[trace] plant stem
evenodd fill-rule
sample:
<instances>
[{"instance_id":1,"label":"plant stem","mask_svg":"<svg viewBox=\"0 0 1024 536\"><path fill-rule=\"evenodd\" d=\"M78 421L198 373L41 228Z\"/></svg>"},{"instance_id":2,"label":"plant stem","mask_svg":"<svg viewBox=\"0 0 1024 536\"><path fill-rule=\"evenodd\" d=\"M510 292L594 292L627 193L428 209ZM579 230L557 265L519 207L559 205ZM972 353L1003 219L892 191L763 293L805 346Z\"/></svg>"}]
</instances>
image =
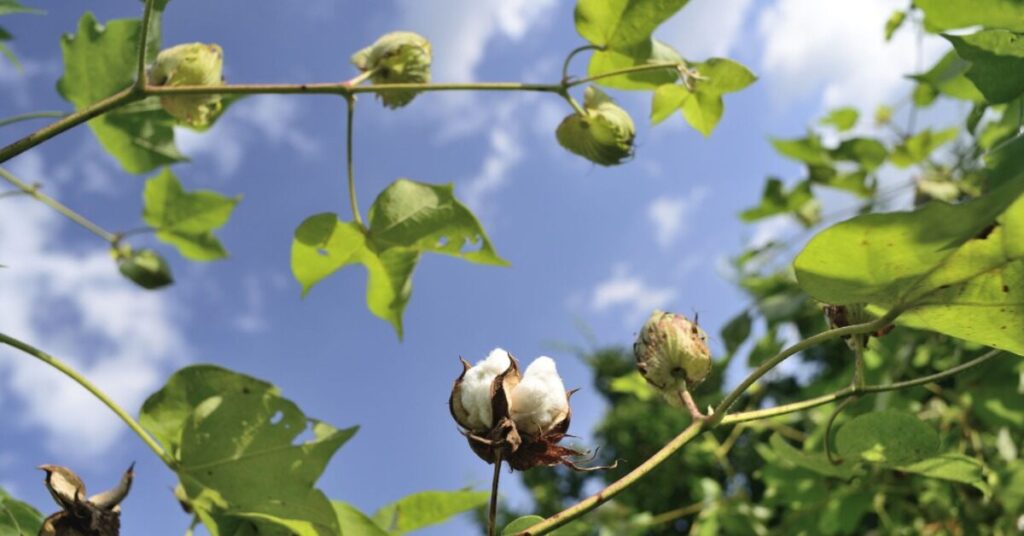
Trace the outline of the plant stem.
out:
<instances>
[{"instance_id":1,"label":"plant stem","mask_svg":"<svg viewBox=\"0 0 1024 536\"><path fill-rule=\"evenodd\" d=\"M837 465L842 463L842 459L835 457L831 447L831 432L835 421L839 414L848 406L852 403L857 400L857 396L851 396L843 400L831 413L827 422L823 437L823 441L826 457L830 463Z\"/></svg>"},{"instance_id":2,"label":"plant stem","mask_svg":"<svg viewBox=\"0 0 1024 536\"><path fill-rule=\"evenodd\" d=\"M574 49L569 53L564 61L562 71L562 84L568 84L569 80L569 75L568 73L571 61L577 54L590 50L602 50L603 47L591 44L587 44Z\"/></svg>"},{"instance_id":3,"label":"plant stem","mask_svg":"<svg viewBox=\"0 0 1024 536\"><path fill-rule=\"evenodd\" d=\"M45 126L5 147L0 150L0 164L43 142L48 140L80 124L99 116L106 112L133 101L139 100L142 96L133 93L132 88L127 88L117 93L78 110L49 125Z\"/></svg>"},{"instance_id":4,"label":"plant stem","mask_svg":"<svg viewBox=\"0 0 1024 536\"><path fill-rule=\"evenodd\" d=\"M141 24L140 41L138 49L138 56L136 72L136 78L133 87L134 91L141 94L144 90L147 83L146 68L146 61L148 50L148 37L153 15L155 0L145 0L144 10Z\"/></svg>"},{"instance_id":5,"label":"plant stem","mask_svg":"<svg viewBox=\"0 0 1024 536\"><path fill-rule=\"evenodd\" d=\"M496 526L497 508L499 483L502 459L501 449L497 449L495 456L490 498L488 520L488 536L495 536Z\"/></svg>"},{"instance_id":6,"label":"plant stem","mask_svg":"<svg viewBox=\"0 0 1024 536\"><path fill-rule=\"evenodd\" d=\"M119 237L114 233L107 231L91 221L54 199L40 192L37 186L30 185L20 180L5 169L0 168L0 178L6 181L21 190L21 191L55 210L74 222L108 242L112 244L116 243Z\"/></svg>"},{"instance_id":7,"label":"plant stem","mask_svg":"<svg viewBox=\"0 0 1024 536\"><path fill-rule=\"evenodd\" d=\"M55 368L79 384L113 411L127 426L133 430L164 463L173 469L175 462L153 438L144 430L138 422L100 389L75 370L60 360L28 344L13 338L0 332L0 342L17 349L34 357Z\"/></svg>"},{"instance_id":8,"label":"plant stem","mask_svg":"<svg viewBox=\"0 0 1024 536\"><path fill-rule=\"evenodd\" d=\"M869 394L898 390L939 381L981 364L1002 353L1001 349L993 349L974 359L941 372L906 381L877 385L868 385L855 389L851 386L839 390L829 394L789 404L769 408L754 410L728 415L721 420L722 425L753 421L775 417L831 403L854 395Z\"/></svg>"},{"instance_id":9,"label":"plant stem","mask_svg":"<svg viewBox=\"0 0 1024 536\"><path fill-rule=\"evenodd\" d=\"M346 147L346 158L349 200L354 221L362 227L365 227L359 210L355 184L353 149L355 100L355 95L346 95L347 108Z\"/></svg>"},{"instance_id":10,"label":"plant stem","mask_svg":"<svg viewBox=\"0 0 1024 536\"><path fill-rule=\"evenodd\" d=\"M68 113L61 111L42 111L38 112L33 112L15 115L4 119L0 120L0 127L27 120L46 118L58 118L65 117Z\"/></svg>"},{"instance_id":11,"label":"plant stem","mask_svg":"<svg viewBox=\"0 0 1024 536\"><path fill-rule=\"evenodd\" d=\"M629 487L652 470L699 434L704 428L705 421L694 421L685 429L657 452L629 473L595 494L531 527L524 531L519 533L519 536L534 536L544 534L564 525L590 511L614 497Z\"/></svg>"}]
</instances>

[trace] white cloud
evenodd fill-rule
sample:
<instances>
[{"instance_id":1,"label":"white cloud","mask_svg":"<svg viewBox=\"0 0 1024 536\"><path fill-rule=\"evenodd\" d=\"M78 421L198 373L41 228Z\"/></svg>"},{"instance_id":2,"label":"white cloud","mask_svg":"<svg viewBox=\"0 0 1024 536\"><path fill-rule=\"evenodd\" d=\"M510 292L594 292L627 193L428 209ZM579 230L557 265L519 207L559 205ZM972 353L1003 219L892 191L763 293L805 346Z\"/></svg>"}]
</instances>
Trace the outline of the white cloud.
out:
<instances>
[{"instance_id":1,"label":"white cloud","mask_svg":"<svg viewBox=\"0 0 1024 536\"><path fill-rule=\"evenodd\" d=\"M655 309L663 309L676 297L676 291L670 287L659 287L649 284L641 277L631 274L629 266L619 265L614 268L611 276L597 284L591 293L590 306L593 311L598 313L605 312L611 309L618 309L624 312L624 322L628 325L634 324L646 317Z\"/></svg>"},{"instance_id":2,"label":"white cloud","mask_svg":"<svg viewBox=\"0 0 1024 536\"><path fill-rule=\"evenodd\" d=\"M304 132L299 122L301 110L298 100L287 96L270 94L247 98L234 105L214 125L207 133L201 133L182 127L175 128L176 140L183 154L193 157L211 158L218 172L225 177L231 176L237 171L245 156L246 145L260 139L275 145L286 147L306 157L316 154L320 150L317 141Z\"/></svg>"},{"instance_id":3,"label":"white cloud","mask_svg":"<svg viewBox=\"0 0 1024 536\"><path fill-rule=\"evenodd\" d=\"M758 22L758 32L764 41L760 73L764 81L779 98L794 99L823 89L822 105L828 107L851 105L872 111L877 105L890 102L900 88L906 87L904 75L931 64L948 47L941 38L925 35L919 52L915 32L904 28L887 44L883 38L883 25L893 10L907 8L905 0L779 0L761 12ZM920 52L921 64L917 65Z\"/></svg>"},{"instance_id":4,"label":"white cloud","mask_svg":"<svg viewBox=\"0 0 1024 536\"><path fill-rule=\"evenodd\" d=\"M32 80L36 78L55 79L61 74L60 60L55 58L47 61L38 61L21 55L13 45L12 48L17 56L21 65L20 70L5 57L0 57L0 87L7 95L4 100L9 99L20 109L26 109L31 108L33 101L33 92L31 86Z\"/></svg>"},{"instance_id":5,"label":"white cloud","mask_svg":"<svg viewBox=\"0 0 1024 536\"><path fill-rule=\"evenodd\" d=\"M0 321L5 333L37 346L69 363L131 412L140 405L145 396L157 388L164 370L184 355L185 339L175 321L175 308L165 295L142 291L120 276L104 246L81 253L69 253L57 241L65 221L55 212L29 198L5 199L0 230L0 247L6 267L0 275L0 293L3 297ZM0 347L0 390L21 404L17 415L5 415L5 419L43 430L43 442L54 453L82 458L96 456L115 445L125 428L116 417L81 387L57 371L27 355L7 347ZM26 153L14 163L12 171L29 177L44 174L38 153ZM47 183L49 195L55 195L51 183Z\"/></svg>"},{"instance_id":6,"label":"white cloud","mask_svg":"<svg viewBox=\"0 0 1024 536\"><path fill-rule=\"evenodd\" d=\"M677 50L686 58L696 60L717 56L726 56L736 45L748 13L752 4L752 0L691 0L681 11L663 24L656 32L656 37L670 45Z\"/></svg>"},{"instance_id":7,"label":"white cloud","mask_svg":"<svg viewBox=\"0 0 1024 536\"><path fill-rule=\"evenodd\" d=\"M494 125L489 134L489 148L478 172L460 188L463 201L479 215L486 210L487 199L506 184L509 178L509 171L522 160L523 152L519 138L520 128L515 119L525 102L535 100L529 96L519 96L506 101L499 106L495 114Z\"/></svg>"},{"instance_id":8,"label":"white cloud","mask_svg":"<svg viewBox=\"0 0 1024 536\"><path fill-rule=\"evenodd\" d=\"M696 187L685 196L679 197L661 196L652 201L648 208L647 214L649 219L654 226L656 241L661 248L668 249L676 239L688 230L688 219L692 218L694 212L707 195L707 189L703 187Z\"/></svg>"},{"instance_id":9,"label":"white cloud","mask_svg":"<svg viewBox=\"0 0 1024 536\"><path fill-rule=\"evenodd\" d=\"M250 274L244 277L242 282L245 311L234 319L234 324L237 329L245 333L257 333L268 327L265 312L265 294L263 285L258 277Z\"/></svg>"}]
</instances>

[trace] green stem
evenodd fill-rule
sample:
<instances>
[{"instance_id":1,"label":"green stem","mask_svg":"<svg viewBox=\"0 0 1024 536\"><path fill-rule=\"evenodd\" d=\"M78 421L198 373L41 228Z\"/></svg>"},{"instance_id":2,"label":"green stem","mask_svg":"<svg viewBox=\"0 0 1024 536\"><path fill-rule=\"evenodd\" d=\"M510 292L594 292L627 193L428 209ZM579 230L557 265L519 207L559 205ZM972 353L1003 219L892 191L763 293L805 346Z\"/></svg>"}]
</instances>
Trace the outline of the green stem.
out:
<instances>
[{"instance_id":1,"label":"green stem","mask_svg":"<svg viewBox=\"0 0 1024 536\"><path fill-rule=\"evenodd\" d=\"M494 536L496 533L497 508L499 483L502 459L501 449L497 449L495 456L490 499L489 504L488 523L487 536Z\"/></svg>"},{"instance_id":2,"label":"green stem","mask_svg":"<svg viewBox=\"0 0 1024 536\"><path fill-rule=\"evenodd\" d=\"M0 127L27 120L46 118L58 118L65 117L68 113L61 111L40 111L20 114L0 120Z\"/></svg>"},{"instance_id":3,"label":"green stem","mask_svg":"<svg viewBox=\"0 0 1024 536\"><path fill-rule=\"evenodd\" d=\"M350 95L346 97L347 109L347 121L346 158L349 200L354 221L362 227L365 227L359 210L355 184L353 149L355 100L354 96Z\"/></svg>"},{"instance_id":4,"label":"green stem","mask_svg":"<svg viewBox=\"0 0 1024 536\"><path fill-rule=\"evenodd\" d=\"M903 312L903 308L895 307L883 316L873 321L825 331L812 336L797 343L785 349L778 354L762 364L753 371L732 391L725 398L715 409L709 420L712 426L718 424L738 398L755 382L790 356L835 338L845 336L876 331L888 325Z\"/></svg>"},{"instance_id":5,"label":"green stem","mask_svg":"<svg viewBox=\"0 0 1024 536\"><path fill-rule=\"evenodd\" d=\"M942 380L979 365L1002 353L1001 350L993 349L974 359L941 372L906 381L877 385L866 385L856 389L852 386L841 389L832 393L794 403L768 408L737 413L728 415L722 419L720 424L724 425L766 419L813 408L840 400L855 395L876 393L899 390L935 382Z\"/></svg>"},{"instance_id":6,"label":"green stem","mask_svg":"<svg viewBox=\"0 0 1024 536\"><path fill-rule=\"evenodd\" d=\"M125 104L140 99L141 95L134 94L132 88L127 88L117 93L78 110L51 124L41 128L1 149L0 150L0 163L5 162L29 149L62 133L78 125Z\"/></svg>"},{"instance_id":7,"label":"green stem","mask_svg":"<svg viewBox=\"0 0 1024 536\"><path fill-rule=\"evenodd\" d=\"M13 185L26 194L55 210L74 222L108 242L112 244L116 243L119 237L114 233L107 231L91 221L54 199L40 192L37 186L30 185L22 181L6 170L0 167L0 178Z\"/></svg>"},{"instance_id":8,"label":"green stem","mask_svg":"<svg viewBox=\"0 0 1024 536\"><path fill-rule=\"evenodd\" d=\"M32 356L55 368L79 384L113 411L127 426L133 430L166 465L173 469L175 462L153 438L144 430L138 422L100 389L75 370L58 359L28 344L13 338L0 332L0 343L8 345Z\"/></svg>"},{"instance_id":9,"label":"green stem","mask_svg":"<svg viewBox=\"0 0 1024 536\"><path fill-rule=\"evenodd\" d=\"M857 396L851 396L842 401L838 406L836 406L830 415L825 428L823 437L823 441L826 457L830 463L837 465L842 463L842 459L835 456L831 447L831 433L835 420L841 412L852 403L857 400ZM853 387L857 387L855 383Z\"/></svg>"},{"instance_id":10,"label":"green stem","mask_svg":"<svg viewBox=\"0 0 1024 536\"><path fill-rule=\"evenodd\" d=\"M659 62L655 63L651 63L610 71L566 83L566 87L572 87L585 84L609 77L632 74L651 71L669 69L676 69L681 65L677 62Z\"/></svg>"},{"instance_id":11,"label":"green stem","mask_svg":"<svg viewBox=\"0 0 1024 536\"><path fill-rule=\"evenodd\" d=\"M568 74L571 61L578 54L590 50L603 50L603 47L591 44L587 44L574 49L569 53L564 61L562 71L562 84L568 84L569 80L569 74Z\"/></svg>"},{"instance_id":12,"label":"green stem","mask_svg":"<svg viewBox=\"0 0 1024 536\"><path fill-rule=\"evenodd\" d=\"M144 10L141 24L140 41L138 49L138 55L136 77L133 87L134 91L141 94L144 90L147 83L146 68L146 61L148 50L148 37L153 15L155 0L145 0Z\"/></svg>"},{"instance_id":13,"label":"green stem","mask_svg":"<svg viewBox=\"0 0 1024 536\"><path fill-rule=\"evenodd\" d=\"M534 536L544 534L564 525L603 504L629 487L648 473L698 435L704 428L704 421L694 421L685 429L657 452L629 473L595 494L552 516L520 533L519 536Z\"/></svg>"}]
</instances>

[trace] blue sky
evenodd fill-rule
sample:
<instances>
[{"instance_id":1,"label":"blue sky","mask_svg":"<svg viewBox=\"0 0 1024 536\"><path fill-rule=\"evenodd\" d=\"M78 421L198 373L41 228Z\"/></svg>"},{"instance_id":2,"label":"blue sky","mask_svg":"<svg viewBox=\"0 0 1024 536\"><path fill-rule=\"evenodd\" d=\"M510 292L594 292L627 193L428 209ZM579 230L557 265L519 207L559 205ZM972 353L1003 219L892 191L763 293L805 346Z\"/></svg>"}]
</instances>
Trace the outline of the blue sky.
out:
<instances>
[{"instance_id":1,"label":"blue sky","mask_svg":"<svg viewBox=\"0 0 1024 536\"><path fill-rule=\"evenodd\" d=\"M424 259L415 275L413 297L406 310L404 343L364 307L365 273L359 268L344 269L301 299L288 265L292 231L306 216L330 210L349 218L344 179L344 105L338 97L268 96L250 98L233 107L208 134L179 133L179 145L194 161L174 167L185 186L245 196L221 236L232 258L211 264L187 263L170 249L154 243L171 261L178 283L157 293L139 290L119 276L101 241L29 199L0 199L0 318L0 330L68 359L133 411L181 365L209 361L273 381L310 416L362 430L337 454L320 483L328 495L370 510L414 491L487 486L490 468L470 453L445 406L460 355L475 361L499 345L526 362L541 354L554 356L567 386L584 388L574 399L573 433L592 445L590 429L604 410L590 388L590 373L564 345L589 345L582 324L599 344L629 345L642 320L655 307L698 314L714 340L720 325L746 304L721 267L746 244L793 232L783 219L743 227L735 214L757 202L766 175L800 179L800 167L773 155L767 136L800 136L815 117L831 106L852 105L871 110L879 103L898 100L907 89L898 75L912 70L919 50L910 31L883 46L880 29L891 10L906 7L904 0L777 0L773 2L695 0L655 34L692 60L723 54L743 62L762 78L749 89L726 97L725 119L707 140L675 116L653 129L648 122L649 94L613 93L638 122L637 158L617 168L599 168L559 148L552 133L569 108L557 96L498 93L421 95L406 109L387 111L369 96L361 98L356 119L356 171L362 208L396 177L455 185L456 194L474 209L510 268L483 267L436 255ZM223 45L230 82L333 81L353 76L348 56L389 30L413 30L433 40L435 81L506 80L557 81L564 53L582 43L572 26L572 2L551 0L309 1L294 5L275 2L173 0L164 17L164 45L203 40ZM35 465L53 463L74 467L95 490L109 486L132 460L138 461L136 486L125 505L125 534L182 534L189 521L172 499L173 476L100 405L56 372L8 349L0 349L0 484L43 510L53 510ZM11 161L8 168L113 231L140 226L142 177L124 174L82 126ZM61 70L59 35L72 30L85 4L25 2L48 10L47 16L4 17L25 72L0 61L0 118L34 110L69 110L53 89ZM100 20L140 16L140 2L97 0L88 4ZM40 126L39 122L3 127L0 142L5 144ZM526 500L514 477L504 480L504 493L516 505ZM423 534L472 533L464 520ZM926 65L943 47L927 39L919 51Z\"/></svg>"}]
</instances>

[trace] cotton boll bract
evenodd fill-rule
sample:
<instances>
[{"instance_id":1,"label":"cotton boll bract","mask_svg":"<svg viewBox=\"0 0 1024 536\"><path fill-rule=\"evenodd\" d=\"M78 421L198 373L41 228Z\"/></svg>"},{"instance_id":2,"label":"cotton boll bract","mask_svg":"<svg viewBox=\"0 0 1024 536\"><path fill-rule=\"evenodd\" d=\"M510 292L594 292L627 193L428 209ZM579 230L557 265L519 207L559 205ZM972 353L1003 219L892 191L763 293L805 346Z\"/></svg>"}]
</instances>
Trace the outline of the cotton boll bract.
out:
<instances>
[{"instance_id":1,"label":"cotton boll bract","mask_svg":"<svg viewBox=\"0 0 1024 536\"><path fill-rule=\"evenodd\" d=\"M534 435L538 435L548 431L567 416L569 410L568 397L563 383L558 374L555 363L550 357L542 356L533 361L526 370L522 379L511 394L511 417L519 431Z\"/></svg>"},{"instance_id":2,"label":"cotton boll bract","mask_svg":"<svg viewBox=\"0 0 1024 536\"><path fill-rule=\"evenodd\" d=\"M670 404L677 406L683 405L682 393L700 384L710 373L712 364L709 350L707 346L707 334L695 323L688 320L685 316L656 310L643 326L634 345L634 352L638 369L647 382L659 390Z\"/></svg>"}]
</instances>

